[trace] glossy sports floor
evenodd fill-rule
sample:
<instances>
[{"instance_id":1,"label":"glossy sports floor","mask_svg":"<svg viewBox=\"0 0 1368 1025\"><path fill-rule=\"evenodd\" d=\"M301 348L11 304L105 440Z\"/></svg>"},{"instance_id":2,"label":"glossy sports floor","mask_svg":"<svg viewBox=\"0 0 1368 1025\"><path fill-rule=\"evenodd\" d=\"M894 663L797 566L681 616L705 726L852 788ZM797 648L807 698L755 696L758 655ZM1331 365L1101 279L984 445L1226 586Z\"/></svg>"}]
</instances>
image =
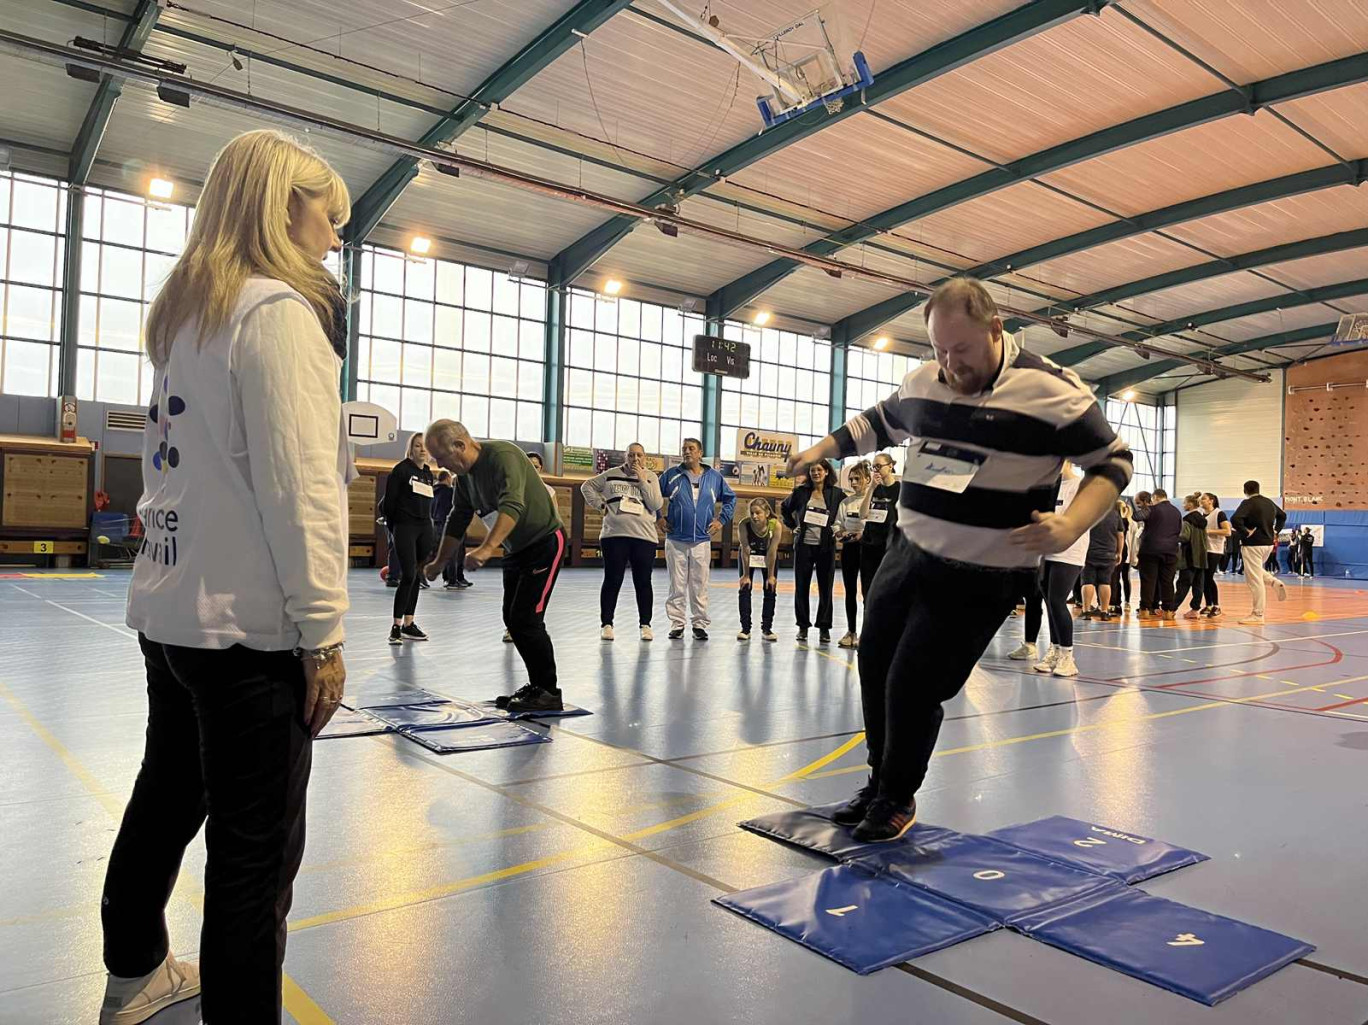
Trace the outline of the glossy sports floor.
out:
<instances>
[{"instance_id":1,"label":"glossy sports floor","mask_svg":"<svg viewBox=\"0 0 1368 1025\"><path fill-rule=\"evenodd\" d=\"M791 597L780 596L779 644L736 643L735 581L715 573L711 642L665 640L662 573L656 573L658 640L643 645L629 628L612 644L597 639L597 570L565 572L549 617L567 697L596 713L550 729L554 743L439 757L395 737L334 739L315 746L305 861L296 886L285 986L288 1017L299 1023L950 1023L1358 1025L1368 1019L1368 593L1350 581L1295 582L1262 629L1235 625L1249 598L1239 577L1221 580L1227 617L1216 624L1078 624L1079 678L1043 677L1004 657L1021 638L1022 620L1010 619L948 715L921 802L920 820L974 833L1057 813L1196 847L1212 860L1145 884L1147 891L1312 941L1317 952L1211 1009L1004 930L864 978L710 904L716 894L819 870L826 862L738 830L736 821L767 811L842 798L863 780L857 676L847 651L795 645ZM121 622L128 574L108 571L97 578L0 578L0 854L0 1023L94 1022L103 985L98 907L106 856L140 759L145 705L137 643ZM393 650L385 642L390 594L371 571L353 573L347 661L352 684L379 678L480 699L520 684L521 664L500 637L497 575L483 573L469 592L424 592L417 617L434 640ZM196 956L203 840L191 848L169 914L175 951ZM154 1019L164 1025L198 1021L185 1006ZM618 623L632 623L624 593Z\"/></svg>"}]
</instances>

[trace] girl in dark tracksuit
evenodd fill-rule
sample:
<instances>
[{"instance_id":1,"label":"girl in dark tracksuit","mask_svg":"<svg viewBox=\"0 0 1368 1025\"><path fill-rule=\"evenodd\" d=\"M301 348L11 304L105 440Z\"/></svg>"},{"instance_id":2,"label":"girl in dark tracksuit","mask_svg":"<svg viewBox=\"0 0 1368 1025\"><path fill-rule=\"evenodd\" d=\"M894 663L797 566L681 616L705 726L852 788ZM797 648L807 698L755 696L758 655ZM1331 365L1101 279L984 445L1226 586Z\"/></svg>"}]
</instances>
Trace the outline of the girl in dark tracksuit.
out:
<instances>
[{"instance_id":1,"label":"girl in dark tracksuit","mask_svg":"<svg viewBox=\"0 0 1368 1025\"><path fill-rule=\"evenodd\" d=\"M425 464L427 457L422 434L415 434L410 442L407 456L392 468L388 478L383 508L385 518L392 535L401 568L400 583L394 596L393 621L389 642L397 646L405 640L426 641L428 636L413 622L418 597L421 563L428 558L433 548L433 528L431 514L435 477Z\"/></svg>"},{"instance_id":2,"label":"girl in dark tracksuit","mask_svg":"<svg viewBox=\"0 0 1368 1025\"><path fill-rule=\"evenodd\" d=\"M799 643L805 643L810 625L810 587L815 570L819 592L819 603L816 621L822 643L829 643L832 623L835 563L835 521L841 503L846 496L841 488L834 486L834 475L826 462L820 460L808 469L808 483L796 488L781 505L781 515L794 535L795 578L796 592L795 608Z\"/></svg>"}]
</instances>

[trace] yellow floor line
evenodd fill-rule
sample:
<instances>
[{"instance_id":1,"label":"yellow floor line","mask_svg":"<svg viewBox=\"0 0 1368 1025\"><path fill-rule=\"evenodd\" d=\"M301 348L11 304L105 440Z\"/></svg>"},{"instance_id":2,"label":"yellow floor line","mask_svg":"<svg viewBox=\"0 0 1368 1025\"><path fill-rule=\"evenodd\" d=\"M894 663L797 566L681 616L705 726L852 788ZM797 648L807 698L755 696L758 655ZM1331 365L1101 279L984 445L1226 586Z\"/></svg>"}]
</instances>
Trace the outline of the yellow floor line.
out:
<instances>
[{"instance_id":1,"label":"yellow floor line","mask_svg":"<svg viewBox=\"0 0 1368 1025\"><path fill-rule=\"evenodd\" d=\"M0 682L0 694L41 740L63 763L116 822L122 820L124 803L106 790L86 768L32 713L4 684ZM283 974L285 1009L302 1025L333 1025L332 1021L288 974Z\"/></svg>"}]
</instances>

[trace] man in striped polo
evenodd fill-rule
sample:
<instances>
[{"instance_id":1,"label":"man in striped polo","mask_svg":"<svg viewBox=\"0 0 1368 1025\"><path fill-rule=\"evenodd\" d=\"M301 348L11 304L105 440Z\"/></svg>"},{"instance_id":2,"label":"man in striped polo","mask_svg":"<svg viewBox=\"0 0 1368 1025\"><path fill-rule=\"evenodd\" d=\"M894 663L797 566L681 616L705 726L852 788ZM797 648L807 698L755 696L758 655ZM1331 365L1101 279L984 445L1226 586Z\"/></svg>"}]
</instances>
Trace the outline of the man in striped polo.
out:
<instances>
[{"instance_id":1,"label":"man in striped polo","mask_svg":"<svg viewBox=\"0 0 1368 1025\"><path fill-rule=\"evenodd\" d=\"M897 392L789 461L793 473L819 460L867 454L908 442L897 527L866 601L866 623L859 651L859 669L871 779L834 817L864 843L900 838L915 821L915 794L923 782L943 717L942 703L954 697L1022 593L1042 554L1065 550L1109 511L1132 475L1131 454L1109 426L1090 389L1072 372L1024 350L1004 330L995 302L980 281L959 277L939 286L924 306L935 359L909 372ZM1085 477L1068 509L1053 512L1062 464L1066 458L1085 469Z\"/></svg>"}]
</instances>

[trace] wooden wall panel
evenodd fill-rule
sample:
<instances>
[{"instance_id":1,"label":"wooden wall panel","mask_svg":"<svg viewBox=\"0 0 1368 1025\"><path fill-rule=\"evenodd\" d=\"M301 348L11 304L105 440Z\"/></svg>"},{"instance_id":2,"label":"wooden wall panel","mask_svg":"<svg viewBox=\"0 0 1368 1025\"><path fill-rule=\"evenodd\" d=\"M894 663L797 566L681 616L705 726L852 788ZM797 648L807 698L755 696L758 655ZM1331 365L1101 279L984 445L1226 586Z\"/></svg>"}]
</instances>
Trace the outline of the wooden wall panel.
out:
<instances>
[{"instance_id":1,"label":"wooden wall panel","mask_svg":"<svg viewBox=\"0 0 1368 1025\"><path fill-rule=\"evenodd\" d=\"M1290 510L1368 508L1368 386L1368 351L1357 351L1290 368L1286 375L1289 388L1311 387L1319 389L1285 395L1285 461L1284 506ZM1322 390L1327 383L1355 382L1355 386L1328 391Z\"/></svg>"}]
</instances>

